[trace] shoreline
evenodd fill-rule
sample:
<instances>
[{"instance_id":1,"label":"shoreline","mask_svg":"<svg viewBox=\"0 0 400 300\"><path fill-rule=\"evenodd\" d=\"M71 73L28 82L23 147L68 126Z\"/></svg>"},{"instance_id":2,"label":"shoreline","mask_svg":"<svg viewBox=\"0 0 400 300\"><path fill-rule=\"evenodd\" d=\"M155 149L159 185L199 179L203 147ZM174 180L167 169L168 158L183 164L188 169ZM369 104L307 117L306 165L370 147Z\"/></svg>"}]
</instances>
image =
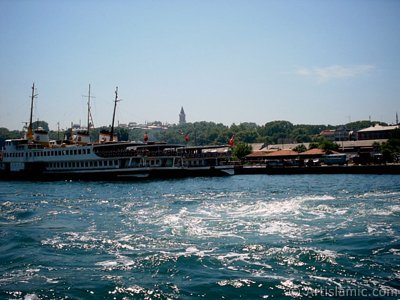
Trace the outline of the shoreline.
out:
<instances>
[{"instance_id":1,"label":"shoreline","mask_svg":"<svg viewBox=\"0 0 400 300\"><path fill-rule=\"evenodd\" d=\"M330 166L317 166L309 167L305 166L285 167L276 167L254 166L236 166L234 170L235 175L251 175L255 174L278 175L286 175L309 174L373 174L382 175L386 174L393 175L400 175L400 164L389 164L387 165L368 165Z\"/></svg>"}]
</instances>

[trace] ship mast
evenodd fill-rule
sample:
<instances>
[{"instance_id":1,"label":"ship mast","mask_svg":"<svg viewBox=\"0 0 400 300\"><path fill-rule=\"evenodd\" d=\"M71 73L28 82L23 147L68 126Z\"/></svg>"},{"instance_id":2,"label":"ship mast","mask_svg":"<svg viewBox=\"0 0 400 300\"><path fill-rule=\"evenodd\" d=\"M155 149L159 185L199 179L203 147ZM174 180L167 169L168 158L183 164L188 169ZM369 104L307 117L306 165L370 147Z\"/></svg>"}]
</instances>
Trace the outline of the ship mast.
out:
<instances>
[{"instance_id":1,"label":"ship mast","mask_svg":"<svg viewBox=\"0 0 400 300\"><path fill-rule=\"evenodd\" d=\"M116 87L115 93L114 108L112 122L110 137L110 141L112 142L113 141L114 133L114 125L115 117L117 102L121 101L123 99L118 99L118 87Z\"/></svg>"},{"instance_id":2,"label":"ship mast","mask_svg":"<svg viewBox=\"0 0 400 300\"><path fill-rule=\"evenodd\" d=\"M89 87L88 96L82 96L88 98L87 107L88 111L87 112L87 133L89 136L90 138L90 127L95 125L93 123L93 118L91 112L91 98L96 98L93 96L91 96L91 84L89 84Z\"/></svg>"},{"instance_id":3,"label":"ship mast","mask_svg":"<svg viewBox=\"0 0 400 300\"><path fill-rule=\"evenodd\" d=\"M34 140L33 139L33 112L34 98L36 98L38 94L35 94L35 85L33 82L32 88L31 101L30 118L28 130L27 135L27 139L30 141Z\"/></svg>"},{"instance_id":4,"label":"ship mast","mask_svg":"<svg viewBox=\"0 0 400 300\"><path fill-rule=\"evenodd\" d=\"M88 108L87 123L87 132L90 137L90 96L91 86L89 83L88 99Z\"/></svg>"}]
</instances>

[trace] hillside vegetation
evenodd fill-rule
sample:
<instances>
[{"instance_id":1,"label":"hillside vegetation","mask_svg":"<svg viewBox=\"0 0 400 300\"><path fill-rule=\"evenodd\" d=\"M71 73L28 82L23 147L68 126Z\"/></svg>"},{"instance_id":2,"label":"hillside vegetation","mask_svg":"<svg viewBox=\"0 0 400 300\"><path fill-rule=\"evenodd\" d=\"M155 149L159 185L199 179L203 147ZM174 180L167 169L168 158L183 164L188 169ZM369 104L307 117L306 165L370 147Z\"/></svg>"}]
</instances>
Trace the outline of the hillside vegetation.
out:
<instances>
[{"instance_id":1,"label":"hillside vegetation","mask_svg":"<svg viewBox=\"0 0 400 300\"><path fill-rule=\"evenodd\" d=\"M136 129L116 128L115 131L120 141L128 140L135 141L142 141L145 132L147 132L149 137L149 141L162 141L170 143L185 143L185 139L186 133L189 138L188 145L201 145L224 144L228 143L233 134L235 143L261 143L265 144L290 143L320 142L320 138L319 133L324 130L334 129L338 126L326 125L313 125L301 124L295 125L288 121L281 120L266 123L263 125L247 122L238 125L234 124L227 126L221 123L208 122L204 122L187 123L183 125L173 125L165 130L152 130ZM0 128L0 145L4 145L4 139L17 138L23 137L23 131L10 131L5 128ZM346 128L354 132L380 122L360 121L345 124ZM55 140L62 139L68 131L64 132L50 131L50 138ZM92 140L97 140L99 131L105 129L110 129L107 127L103 127L90 130L91 134ZM35 122L34 128L39 126L48 129L48 123L41 121L39 123Z\"/></svg>"}]
</instances>

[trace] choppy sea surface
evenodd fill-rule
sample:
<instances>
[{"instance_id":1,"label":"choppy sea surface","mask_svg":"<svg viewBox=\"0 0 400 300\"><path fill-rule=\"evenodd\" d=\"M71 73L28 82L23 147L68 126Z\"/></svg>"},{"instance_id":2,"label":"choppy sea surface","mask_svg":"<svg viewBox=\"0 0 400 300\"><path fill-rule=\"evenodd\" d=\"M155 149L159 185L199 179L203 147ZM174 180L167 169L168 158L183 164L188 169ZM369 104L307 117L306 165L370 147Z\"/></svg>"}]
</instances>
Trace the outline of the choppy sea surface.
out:
<instances>
[{"instance_id":1,"label":"choppy sea surface","mask_svg":"<svg viewBox=\"0 0 400 300\"><path fill-rule=\"evenodd\" d=\"M118 183L92 182L0 182L0 299L250 299L341 298L400 299L400 176L372 175L297 175L287 176L245 175L219 178L199 178Z\"/></svg>"}]
</instances>

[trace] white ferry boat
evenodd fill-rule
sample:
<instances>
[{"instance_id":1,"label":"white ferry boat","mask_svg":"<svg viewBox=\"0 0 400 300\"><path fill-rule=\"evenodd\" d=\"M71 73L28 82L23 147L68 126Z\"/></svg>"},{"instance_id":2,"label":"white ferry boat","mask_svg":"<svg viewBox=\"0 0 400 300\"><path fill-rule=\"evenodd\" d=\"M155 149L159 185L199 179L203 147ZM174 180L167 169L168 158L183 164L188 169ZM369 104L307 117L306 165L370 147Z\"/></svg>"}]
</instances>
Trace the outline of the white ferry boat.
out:
<instances>
[{"instance_id":1,"label":"white ferry boat","mask_svg":"<svg viewBox=\"0 0 400 300\"><path fill-rule=\"evenodd\" d=\"M100 133L100 141L96 143L90 143L88 132L77 132L71 139L69 143L57 144L49 142L48 133L42 129L32 130L32 108L31 117L26 137L22 139L5 140L5 145L0 154L0 178L4 179L43 180L126 180L144 178L173 178L193 176L211 176L234 175L233 166L229 164L231 156L231 148L227 145L188 147L184 145L163 143L147 142L142 143L134 142L114 142L113 125L111 131L108 135L104 132ZM33 86L32 91L32 105L33 107L34 90ZM118 101L116 92L115 104Z\"/></svg>"},{"instance_id":2,"label":"white ferry boat","mask_svg":"<svg viewBox=\"0 0 400 300\"><path fill-rule=\"evenodd\" d=\"M143 143L121 142L98 144L82 144L58 146L47 146L37 143L32 143L25 139L6 140L2 155L2 178L11 179L46 180L123 180L143 178L171 178L193 176L208 176L229 175L233 174L233 166L229 165L230 153L229 147L222 146L187 147L180 145L161 143Z\"/></svg>"}]
</instances>

